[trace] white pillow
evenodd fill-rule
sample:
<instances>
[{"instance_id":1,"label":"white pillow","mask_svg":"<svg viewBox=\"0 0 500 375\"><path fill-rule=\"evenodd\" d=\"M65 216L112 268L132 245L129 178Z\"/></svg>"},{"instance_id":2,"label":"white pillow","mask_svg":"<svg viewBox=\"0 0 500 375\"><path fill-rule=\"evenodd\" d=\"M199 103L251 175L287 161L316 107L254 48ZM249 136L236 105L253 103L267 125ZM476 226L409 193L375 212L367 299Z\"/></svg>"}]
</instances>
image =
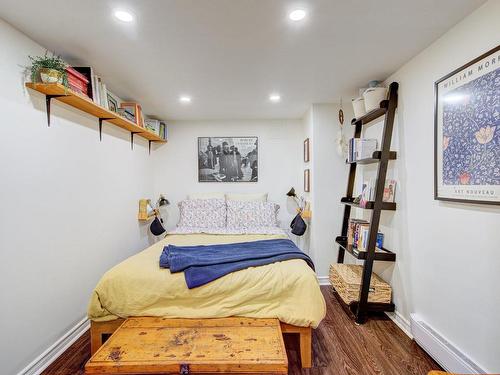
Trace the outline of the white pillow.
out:
<instances>
[{"instance_id":1,"label":"white pillow","mask_svg":"<svg viewBox=\"0 0 500 375\"><path fill-rule=\"evenodd\" d=\"M178 224L179 227L215 228L226 228L226 218L227 212L226 207L226 203L224 199L193 199L191 200L186 200L179 202L180 216Z\"/></svg>"},{"instance_id":2,"label":"white pillow","mask_svg":"<svg viewBox=\"0 0 500 375\"><path fill-rule=\"evenodd\" d=\"M208 192L206 193L193 193L188 195L188 199L190 200L199 199L225 199L225 194L221 192Z\"/></svg>"},{"instance_id":3,"label":"white pillow","mask_svg":"<svg viewBox=\"0 0 500 375\"><path fill-rule=\"evenodd\" d=\"M244 228L269 227L278 227L277 214L279 209L279 205L269 202L245 201L237 201L229 200L226 201L227 209L227 229L232 230Z\"/></svg>"},{"instance_id":4,"label":"white pillow","mask_svg":"<svg viewBox=\"0 0 500 375\"><path fill-rule=\"evenodd\" d=\"M241 194L231 193L227 193L229 194L225 194L225 196L226 200L239 201L252 201L267 202L268 197L268 193L247 193Z\"/></svg>"}]
</instances>

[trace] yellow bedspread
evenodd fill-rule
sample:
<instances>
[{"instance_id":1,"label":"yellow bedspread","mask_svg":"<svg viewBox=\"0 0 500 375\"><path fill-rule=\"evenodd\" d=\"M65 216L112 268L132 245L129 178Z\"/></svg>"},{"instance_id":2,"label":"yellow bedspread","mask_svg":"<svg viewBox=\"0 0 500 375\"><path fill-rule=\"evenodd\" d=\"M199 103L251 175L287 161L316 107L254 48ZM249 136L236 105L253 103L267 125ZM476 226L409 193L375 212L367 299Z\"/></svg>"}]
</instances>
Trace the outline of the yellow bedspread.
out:
<instances>
[{"instance_id":1,"label":"yellow bedspread","mask_svg":"<svg viewBox=\"0 0 500 375\"><path fill-rule=\"evenodd\" d=\"M326 307L314 271L302 260L291 260L258 267L254 267L232 273L198 288L188 289L182 272L173 274L167 269L159 269L159 257L166 244L185 245L210 244L240 242L279 238L285 235L242 235L174 234L122 262L105 273L94 290L88 308L88 317L95 321L105 321L132 316L166 316L174 318L209 318L235 316L262 318L277 318L282 322L298 326L310 326L316 328L325 315Z\"/></svg>"}]
</instances>

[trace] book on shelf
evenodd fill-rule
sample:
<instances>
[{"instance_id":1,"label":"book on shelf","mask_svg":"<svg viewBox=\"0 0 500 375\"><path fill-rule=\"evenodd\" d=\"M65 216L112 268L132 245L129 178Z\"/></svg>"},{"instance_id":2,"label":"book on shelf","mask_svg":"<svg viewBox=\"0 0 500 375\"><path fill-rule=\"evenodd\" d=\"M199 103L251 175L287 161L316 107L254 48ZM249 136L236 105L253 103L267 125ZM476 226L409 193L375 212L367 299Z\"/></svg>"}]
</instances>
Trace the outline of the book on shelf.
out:
<instances>
[{"instance_id":1,"label":"book on shelf","mask_svg":"<svg viewBox=\"0 0 500 375\"><path fill-rule=\"evenodd\" d=\"M351 138L348 143L348 158L347 160L349 164L358 160L367 159L372 157L374 152L377 150L378 144L377 139L369 139L355 138Z\"/></svg>"},{"instance_id":2,"label":"book on shelf","mask_svg":"<svg viewBox=\"0 0 500 375\"><path fill-rule=\"evenodd\" d=\"M360 202L360 207L366 207L366 203L370 201L375 201L376 185L376 179L372 178L365 181L362 186L362 190ZM392 179L386 179L385 183L383 195L383 202L395 202L396 180Z\"/></svg>"},{"instance_id":3,"label":"book on shelf","mask_svg":"<svg viewBox=\"0 0 500 375\"><path fill-rule=\"evenodd\" d=\"M387 179L385 183L384 191L383 196L383 201L386 202L394 202L395 200L396 185L396 181L393 179Z\"/></svg>"},{"instance_id":4,"label":"book on shelf","mask_svg":"<svg viewBox=\"0 0 500 375\"><path fill-rule=\"evenodd\" d=\"M89 81L86 76L82 74L74 68L68 65L66 68L68 84L71 90L85 96L91 97L89 95Z\"/></svg>"},{"instance_id":5,"label":"book on shelf","mask_svg":"<svg viewBox=\"0 0 500 375\"><path fill-rule=\"evenodd\" d=\"M165 121L154 119L145 119L145 129L157 135L161 138L163 139L167 139L166 135L166 131L167 127Z\"/></svg>"},{"instance_id":6,"label":"book on shelf","mask_svg":"<svg viewBox=\"0 0 500 375\"><path fill-rule=\"evenodd\" d=\"M145 119L145 129L152 133L156 134L156 135L160 136L160 121L155 119Z\"/></svg>"},{"instance_id":7,"label":"book on shelf","mask_svg":"<svg viewBox=\"0 0 500 375\"><path fill-rule=\"evenodd\" d=\"M168 138L167 125L165 122L166 121L160 121L160 137L165 140Z\"/></svg>"},{"instance_id":8,"label":"book on shelf","mask_svg":"<svg viewBox=\"0 0 500 375\"><path fill-rule=\"evenodd\" d=\"M347 244L360 251L366 251L368 247L368 243L370 230L370 225L369 221L357 219L350 219L348 225L347 240ZM378 231L376 241L376 247L380 250L383 246L384 234Z\"/></svg>"},{"instance_id":9,"label":"book on shelf","mask_svg":"<svg viewBox=\"0 0 500 375\"><path fill-rule=\"evenodd\" d=\"M86 78L88 82L86 95L95 102L97 103L96 98L96 90L95 75L92 67L88 66L77 66L72 68L82 75Z\"/></svg>"}]
</instances>

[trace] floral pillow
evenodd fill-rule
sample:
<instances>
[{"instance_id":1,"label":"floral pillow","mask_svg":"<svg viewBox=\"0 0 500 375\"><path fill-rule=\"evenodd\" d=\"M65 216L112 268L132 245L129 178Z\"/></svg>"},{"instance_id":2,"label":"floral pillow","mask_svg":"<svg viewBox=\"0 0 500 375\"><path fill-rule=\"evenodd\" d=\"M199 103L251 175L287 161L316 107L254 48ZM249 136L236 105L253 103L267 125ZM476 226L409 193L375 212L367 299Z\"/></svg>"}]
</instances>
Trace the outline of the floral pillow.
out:
<instances>
[{"instance_id":1,"label":"floral pillow","mask_svg":"<svg viewBox=\"0 0 500 375\"><path fill-rule=\"evenodd\" d=\"M278 227L277 214L280 205L270 202L248 201L237 201L227 200L227 228L231 230L233 229L263 227Z\"/></svg>"},{"instance_id":2,"label":"floral pillow","mask_svg":"<svg viewBox=\"0 0 500 375\"><path fill-rule=\"evenodd\" d=\"M191 200L184 200L179 203L180 215L178 226L183 227L212 228L226 228L226 203L224 199L193 199Z\"/></svg>"}]
</instances>

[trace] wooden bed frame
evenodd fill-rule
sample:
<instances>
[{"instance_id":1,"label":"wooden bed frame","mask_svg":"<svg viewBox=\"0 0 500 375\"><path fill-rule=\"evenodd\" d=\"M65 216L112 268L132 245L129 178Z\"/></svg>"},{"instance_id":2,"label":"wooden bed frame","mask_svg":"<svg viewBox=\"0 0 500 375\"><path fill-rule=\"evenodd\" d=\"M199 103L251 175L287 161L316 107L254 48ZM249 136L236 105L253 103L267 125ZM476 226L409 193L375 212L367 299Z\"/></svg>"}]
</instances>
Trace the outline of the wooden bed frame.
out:
<instances>
[{"instance_id":1,"label":"wooden bed frame","mask_svg":"<svg viewBox=\"0 0 500 375\"><path fill-rule=\"evenodd\" d=\"M312 328L308 327L300 327L287 324L281 322L281 329L283 334L299 334L300 338L300 350L301 364L303 368L312 368ZM91 336L91 354L93 355L104 342L124 321L124 319L115 319L117 320L102 322L97 322L91 321L91 326L90 330Z\"/></svg>"}]
</instances>

